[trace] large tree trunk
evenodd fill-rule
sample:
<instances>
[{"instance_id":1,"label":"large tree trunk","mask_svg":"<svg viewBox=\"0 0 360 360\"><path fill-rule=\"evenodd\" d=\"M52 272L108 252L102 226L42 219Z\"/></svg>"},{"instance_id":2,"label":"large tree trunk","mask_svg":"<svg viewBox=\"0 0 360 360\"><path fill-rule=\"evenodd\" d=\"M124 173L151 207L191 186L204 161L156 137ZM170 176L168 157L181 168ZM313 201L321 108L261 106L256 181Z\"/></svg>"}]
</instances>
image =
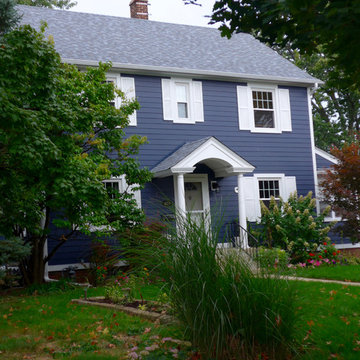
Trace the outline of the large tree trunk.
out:
<instances>
[{"instance_id":1,"label":"large tree trunk","mask_svg":"<svg viewBox=\"0 0 360 360\"><path fill-rule=\"evenodd\" d=\"M20 267L21 272L24 280L24 285L27 286L34 284L40 284L44 282L45 263L44 258L44 246L46 238L45 236L40 237L38 236L33 236L29 239L32 246L32 250L30 256L26 259L21 262Z\"/></svg>"}]
</instances>

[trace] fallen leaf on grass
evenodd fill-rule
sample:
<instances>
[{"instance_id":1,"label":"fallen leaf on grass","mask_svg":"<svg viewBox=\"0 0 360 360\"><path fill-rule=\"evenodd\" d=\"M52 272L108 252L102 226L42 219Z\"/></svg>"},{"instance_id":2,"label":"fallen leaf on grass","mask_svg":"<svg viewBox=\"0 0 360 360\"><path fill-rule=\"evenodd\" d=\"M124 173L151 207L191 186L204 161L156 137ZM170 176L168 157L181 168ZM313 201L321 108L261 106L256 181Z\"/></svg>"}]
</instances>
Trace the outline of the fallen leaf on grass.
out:
<instances>
[{"instance_id":1,"label":"fallen leaf on grass","mask_svg":"<svg viewBox=\"0 0 360 360\"><path fill-rule=\"evenodd\" d=\"M109 345L108 343L108 348L114 348L117 346L111 343Z\"/></svg>"}]
</instances>

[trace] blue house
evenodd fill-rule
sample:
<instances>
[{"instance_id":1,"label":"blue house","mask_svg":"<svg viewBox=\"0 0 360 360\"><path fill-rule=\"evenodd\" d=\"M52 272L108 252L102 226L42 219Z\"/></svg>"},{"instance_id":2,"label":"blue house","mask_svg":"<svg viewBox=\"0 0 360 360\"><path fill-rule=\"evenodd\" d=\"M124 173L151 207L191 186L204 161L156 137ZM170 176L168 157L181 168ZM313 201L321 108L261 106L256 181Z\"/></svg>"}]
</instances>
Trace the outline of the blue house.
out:
<instances>
[{"instance_id":1,"label":"blue house","mask_svg":"<svg viewBox=\"0 0 360 360\"><path fill-rule=\"evenodd\" d=\"M303 195L317 191L317 162L327 161L326 156L315 149L310 97L312 90L319 81L306 73L248 34L238 33L230 39L222 38L217 29L147 21L147 0L131 0L132 19L23 6L18 7L24 15L22 21L38 28L42 19L48 23L47 33L54 37L55 46L63 61L80 67L95 66L100 62L111 61L113 66L107 80L112 81L130 97L136 97L142 107L132 116L127 133L147 136L149 142L142 147L139 157L141 164L151 169L154 178L142 191L135 194L139 204L150 218L159 213L158 204L167 205L172 202L180 210L196 218L209 211L216 204L221 204L227 223L239 218L239 224L246 228L246 220L255 221L260 215L260 200L268 201L271 196L286 198L295 191ZM83 253L80 246L84 243L80 239L64 247L50 263L50 270L58 270L62 266L79 263ZM121 191L125 179L109 179L109 186L116 186Z\"/></svg>"}]
</instances>

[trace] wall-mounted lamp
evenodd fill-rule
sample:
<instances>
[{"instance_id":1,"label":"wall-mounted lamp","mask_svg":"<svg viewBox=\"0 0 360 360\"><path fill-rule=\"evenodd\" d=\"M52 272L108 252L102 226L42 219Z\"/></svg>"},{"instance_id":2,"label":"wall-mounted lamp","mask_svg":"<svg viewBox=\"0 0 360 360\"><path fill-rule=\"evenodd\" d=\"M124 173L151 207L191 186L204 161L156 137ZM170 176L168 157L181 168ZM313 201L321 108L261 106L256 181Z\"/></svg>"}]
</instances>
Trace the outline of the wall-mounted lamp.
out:
<instances>
[{"instance_id":1,"label":"wall-mounted lamp","mask_svg":"<svg viewBox=\"0 0 360 360\"><path fill-rule=\"evenodd\" d=\"M211 191L215 192L219 192L220 191L220 187L217 181L211 181L210 183L210 187Z\"/></svg>"}]
</instances>

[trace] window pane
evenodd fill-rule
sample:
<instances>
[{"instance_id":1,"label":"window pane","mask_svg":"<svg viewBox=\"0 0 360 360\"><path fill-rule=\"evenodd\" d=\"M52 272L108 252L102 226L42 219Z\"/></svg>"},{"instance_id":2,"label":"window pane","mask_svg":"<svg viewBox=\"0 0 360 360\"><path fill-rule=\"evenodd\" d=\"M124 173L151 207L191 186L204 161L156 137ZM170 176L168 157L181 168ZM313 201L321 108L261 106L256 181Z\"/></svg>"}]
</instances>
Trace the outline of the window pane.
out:
<instances>
[{"instance_id":1,"label":"window pane","mask_svg":"<svg viewBox=\"0 0 360 360\"><path fill-rule=\"evenodd\" d=\"M255 127L262 128L274 128L274 115L273 111L268 111L254 110L255 122Z\"/></svg>"},{"instance_id":2,"label":"window pane","mask_svg":"<svg viewBox=\"0 0 360 360\"><path fill-rule=\"evenodd\" d=\"M176 105L178 105L178 117L181 118L188 118L188 108L187 103L180 103L180 102Z\"/></svg>"},{"instance_id":3,"label":"window pane","mask_svg":"<svg viewBox=\"0 0 360 360\"><path fill-rule=\"evenodd\" d=\"M187 86L185 85L180 84L176 84L176 91L177 101L180 102L186 102L188 101L187 92Z\"/></svg>"},{"instance_id":4,"label":"window pane","mask_svg":"<svg viewBox=\"0 0 360 360\"><path fill-rule=\"evenodd\" d=\"M272 195L273 196L278 199L280 194L279 189L279 180L259 180L259 196L261 200L268 199L270 199Z\"/></svg>"}]
</instances>

